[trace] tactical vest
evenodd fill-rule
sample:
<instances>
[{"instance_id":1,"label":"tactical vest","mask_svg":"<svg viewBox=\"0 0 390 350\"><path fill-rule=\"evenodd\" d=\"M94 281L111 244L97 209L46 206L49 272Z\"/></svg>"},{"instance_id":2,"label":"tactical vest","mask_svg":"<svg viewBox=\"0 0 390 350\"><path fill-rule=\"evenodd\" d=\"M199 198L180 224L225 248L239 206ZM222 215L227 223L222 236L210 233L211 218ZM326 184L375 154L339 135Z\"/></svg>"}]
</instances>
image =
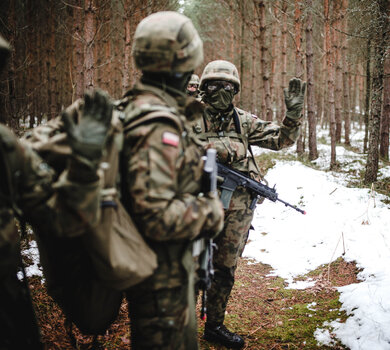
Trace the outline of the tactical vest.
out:
<instances>
[{"instance_id":1,"label":"tactical vest","mask_svg":"<svg viewBox=\"0 0 390 350\"><path fill-rule=\"evenodd\" d=\"M213 130L207 130L207 123L204 115L193 127L193 130L197 137L204 142L208 142L212 139L219 139L224 145L226 141L222 138L227 138L234 143L243 143L243 150L241 156L241 161L233 159L227 161L232 168L249 174L253 179L260 180L262 176L254 157L252 150L249 144L249 134L252 116L251 113L244 111L236 107L234 107L232 118L234 123L235 131L222 131L218 132ZM247 164L242 164L244 159L248 158L249 160ZM226 145L227 149L230 145Z\"/></svg>"}]
</instances>

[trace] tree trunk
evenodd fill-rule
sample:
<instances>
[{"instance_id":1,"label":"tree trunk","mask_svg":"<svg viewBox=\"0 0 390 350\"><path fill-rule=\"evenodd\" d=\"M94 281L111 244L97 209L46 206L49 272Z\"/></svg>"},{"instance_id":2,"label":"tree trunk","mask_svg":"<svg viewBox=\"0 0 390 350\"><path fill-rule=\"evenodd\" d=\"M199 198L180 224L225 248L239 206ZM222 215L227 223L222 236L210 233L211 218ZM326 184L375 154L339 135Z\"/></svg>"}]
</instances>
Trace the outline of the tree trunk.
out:
<instances>
[{"instance_id":1,"label":"tree trunk","mask_svg":"<svg viewBox=\"0 0 390 350\"><path fill-rule=\"evenodd\" d=\"M279 0L276 0L273 6L273 14L275 19L272 23L271 56L270 82L271 108L275 110L275 114L273 110L272 111L272 116L276 115L277 120L280 122L282 121L278 108L277 101L279 101L280 94L279 93L279 89L275 88L278 84L277 83L277 77L276 68L280 59L278 59L279 55L278 54L280 46L278 34L279 23L279 6L280 8Z\"/></svg>"},{"instance_id":2,"label":"tree trunk","mask_svg":"<svg viewBox=\"0 0 390 350\"><path fill-rule=\"evenodd\" d=\"M312 14L311 10L312 6L312 0L306 0L306 7L309 9L307 15L306 38L306 57L307 79L307 109L308 117L309 139L309 159L313 160L318 158L318 155L316 139L316 128L315 105L314 99L315 93L314 88L315 84L314 79L313 47L312 46Z\"/></svg>"},{"instance_id":3,"label":"tree trunk","mask_svg":"<svg viewBox=\"0 0 390 350\"><path fill-rule=\"evenodd\" d=\"M130 24L131 17L130 13L131 5L131 0L125 0L124 3L124 10L125 16L124 20L125 26L125 42L123 64L123 68L122 91L122 95L128 91L130 86L130 80L131 58L131 22Z\"/></svg>"},{"instance_id":4,"label":"tree trunk","mask_svg":"<svg viewBox=\"0 0 390 350\"><path fill-rule=\"evenodd\" d=\"M244 100L243 102L244 98L243 87L245 79L244 69L245 65L245 41L244 43L245 37L245 23L244 19L245 3L243 0L241 3L240 1L240 16L241 22L240 43L240 72L241 88L239 104L240 108L243 108Z\"/></svg>"},{"instance_id":5,"label":"tree trunk","mask_svg":"<svg viewBox=\"0 0 390 350\"><path fill-rule=\"evenodd\" d=\"M256 114L257 116L256 100L257 102L257 88L256 90L257 85L256 72L257 52L257 48L256 41L257 43L256 32L256 25L252 30L252 58L251 79L251 109L252 113Z\"/></svg>"},{"instance_id":6,"label":"tree trunk","mask_svg":"<svg viewBox=\"0 0 390 350\"><path fill-rule=\"evenodd\" d=\"M302 54L301 49L302 39L302 35L301 30L302 32L301 23L302 19L301 16L301 12L302 0L295 0L294 24L295 30L295 76L303 80L304 78L304 71ZM303 126L302 127L302 131L297 141L296 150L297 154L303 154L305 147L304 143L306 130L306 123L304 118Z\"/></svg>"},{"instance_id":7,"label":"tree trunk","mask_svg":"<svg viewBox=\"0 0 390 350\"><path fill-rule=\"evenodd\" d=\"M380 32L376 33L375 42L372 87L370 123L370 133L365 176L364 180L365 184L369 184L375 182L377 178L379 158L379 150L380 128L384 77L384 63L386 50L388 43L388 31L390 27L389 23L388 14L389 7L388 0L380 0L378 4L380 13L379 14L383 22L381 20Z\"/></svg>"},{"instance_id":8,"label":"tree trunk","mask_svg":"<svg viewBox=\"0 0 390 350\"><path fill-rule=\"evenodd\" d=\"M367 49L366 72L366 88L365 101L364 118L365 132L363 144L363 152L365 153L367 152L367 148L369 129L369 113L370 109L371 93L371 41L370 37L367 41Z\"/></svg>"},{"instance_id":9,"label":"tree trunk","mask_svg":"<svg viewBox=\"0 0 390 350\"><path fill-rule=\"evenodd\" d=\"M282 57L281 60L281 83L280 90L283 91L287 86L287 31L288 33L287 26L287 14L288 4L286 0L282 0L282 14L281 19L282 23L281 44L281 53ZM286 106L283 97L280 101L280 109L281 119L285 118L286 112Z\"/></svg>"},{"instance_id":10,"label":"tree trunk","mask_svg":"<svg viewBox=\"0 0 390 350\"><path fill-rule=\"evenodd\" d=\"M329 112L330 126L331 148L331 152L330 169L334 169L336 166L336 128L335 111L334 88L335 90L334 81L334 61L333 54L331 46L331 31L329 15L329 0L324 0L325 33L326 53L327 67L328 79L327 83L328 87L328 100Z\"/></svg>"},{"instance_id":11,"label":"tree trunk","mask_svg":"<svg viewBox=\"0 0 390 350\"><path fill-rule=\"evenodd\" d=\"M342 40L342 55L343 77L343 93L344 91L343 100L344 127L345 139L345 144L350 146L350 133L351 129L350 112L350 92L351 88L349 82L349 71L347 63L348 46L347 45L347 38L345 34L341 34L343 39ZM341 13L342 17L342 29L344 33L347 32L347 22L346 11L348 7L348 0L343 0Z\"/></svg>"},{"instance_id":12,"label":"tree trunk","mask_svg":"<svg viewBox=\"0 0 390 350\"><path fill-rule=\"evenodd\" d=\"M263 115L267 121L272 121L273 117L272 112L271 102L270 87L270 83L268 65L268 48L266 42L266 27L265 10L265 6L264 1L259 1L258 5L258 9L260 28L260 35L259 33L260 41L261 59L262 79L263 83L264 105L265 109Z\"/></svg>"},{"instance_id":13,"label":"tree trunk","mask_svg":"<svg viewBox=\"0 0 390 350\"><path fill-rule=\"evenodd\" d=\"M96 32L95 16L96 8L93 0L86 0L84 7L84 38L85 42L84 53L84 70L85 74L84 81L84 85L85 89L89 89L94 87L95 81L95 64L94 49L93 49Z\"/></svg>"},{"instance_id":14,"label":"tree trunk","mask_svg":"<svg viewBox=\"0 0 390 350\"><path fill-rule=\"evenodd\" d=\"M384 85L383 96L382 119L381 126L380 145L380 156L385 159L389 161L389 136L390 114L390 50L388 50L385 62L384 69Z\"/></svg>"},{"instance_id":15,"label":"tree trunk","mask_svg":"<svg viewBox=\"0 0 390 350\"><path fill-rule=\"evenodd\" d=\"M82 4L82 0L77 0L76 5L73 9L74 22L73 33L73 56L74 66L73 83L73 87L72 102L79 98L83 97L84 87L84 78L83 61L84 63L83 37L82 33L83 27L83 14L82 12L83 8Z\"/></svg>"},{"instance_id":16,"label":"tree trunk","mask_svg":"<svg viewBox=\"0 0 390 350\"><path fill-rule=\"evenodd\" d=\"M342 98L343 94L342 89L342 65L340 45L341 36L340 29L340 14L341 10L340 5L340 1L334 1L334 12L333 14L335 19L334 21L333 38L332 42L334 58L335 58L336 71L335 90L335 108L336 130L336 142L341 143L342 117Z\"/></svg>"},{"instance_id":17,"label":"tree trunk","mask_svg":"<svg viewBox=\"0 0 390 350\"><path fill-rule=\"evenodd\" d=\"M48 20L49 34L47 51L48 61L48 79L49 83L48 87L49 107L50 108L49 115L49 119L55 117L59 111L58 112L56 97L57 86L56 65L57 64L56 57L55 46L56 48L56 36L55 13L55 3L51 0L49 7L49 16Z\"/></svg>"}]
</instances>

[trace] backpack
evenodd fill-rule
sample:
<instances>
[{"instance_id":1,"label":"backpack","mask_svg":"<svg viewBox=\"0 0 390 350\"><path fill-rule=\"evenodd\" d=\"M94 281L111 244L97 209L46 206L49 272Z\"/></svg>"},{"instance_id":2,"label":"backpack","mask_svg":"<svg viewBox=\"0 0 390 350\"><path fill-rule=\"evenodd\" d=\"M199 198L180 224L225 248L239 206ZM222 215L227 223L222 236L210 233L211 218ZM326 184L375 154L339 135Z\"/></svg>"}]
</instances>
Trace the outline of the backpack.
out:
<instances>
[{"instance_id":1,"label":"backpack","mask_svg":"<svg viewBox=\"0 0 390 350\"><path fill-rule=\"evenodd\" d=\"M122 291L137 284L151 275L157 266L157 257L141 236L136 226L120 201L117 183L120 156L123 140L123 128L118 109L114 109L111 129L105 147L104 164L104 187L101 193L101 213L98 225L75 235L71 231L67 236L63 237L36 232L40 255L48 292L63 310L68 321L72 322L85 334L103 334L118 315L123 296ZM61 129L62 123L58 117L46 125L34 129L26 139L41 156L59 175L64 169L71 151L66 141L66 134ZM70 114L76 122L82 107L82 99L67 108Z\"/></svg>"}]
</instances>

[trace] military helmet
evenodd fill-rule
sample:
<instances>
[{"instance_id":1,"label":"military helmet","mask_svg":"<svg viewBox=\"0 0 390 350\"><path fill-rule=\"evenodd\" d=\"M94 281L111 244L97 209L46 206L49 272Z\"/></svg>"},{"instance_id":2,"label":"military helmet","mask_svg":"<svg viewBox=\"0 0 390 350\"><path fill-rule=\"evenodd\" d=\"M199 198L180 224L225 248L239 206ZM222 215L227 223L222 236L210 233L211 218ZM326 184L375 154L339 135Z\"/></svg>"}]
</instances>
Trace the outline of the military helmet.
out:
<instances>
[{"instance_id":1,"label":"military helmet","mask_svg":"<svg viewBox=\"0 0 390 350\"><path fill-rule=\"evenodd\" d=\"M183 73L192 71L202 63L203 59L203 43L199 36L197 31L188 17L173 11L162 11L153 14L143 19L138 25L136 29L132 51L136 67L147 72L179 72Z\"/></svg>"},{"instance_id":2,"label":"military helmet","mask_svg":"<svg viewBox=\"0 0 390 350\"><path fill-rule=\"evenodd\" d=\"M192 74L190 80L188 84L195 84L199 85L200 81L199 76L195 74Z\"/></svg>"},{"instance_id":3,"label":"military helmet","mask_svg":"<svg viewBox=\"0 0 390 350\"><path fill-rule=\"evenodd\" d=\"M236 67L233 63L223 60L216 60L207 64L202 74L200 82L200 90L204 92L204 86L207 81L216 80L222 80L230 82L234 84L237 88L237 93L240 88L240 81L238 71Z\"/></svg>"}]
</instances>

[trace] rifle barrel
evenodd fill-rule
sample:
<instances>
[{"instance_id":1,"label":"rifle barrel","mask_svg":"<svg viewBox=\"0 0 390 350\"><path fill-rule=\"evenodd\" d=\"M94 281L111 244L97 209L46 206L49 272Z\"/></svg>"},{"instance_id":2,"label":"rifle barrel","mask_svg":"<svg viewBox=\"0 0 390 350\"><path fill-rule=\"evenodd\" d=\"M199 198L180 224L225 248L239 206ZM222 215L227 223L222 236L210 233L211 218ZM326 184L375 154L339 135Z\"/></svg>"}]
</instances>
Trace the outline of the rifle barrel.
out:
<instances>
[{"instance_id":1,"label":"rifle barrel","mask_svg":"<svg viewBox=\"0 0 390 350\"><path fill-rule=\"evenodd\" d=\"M304 215L306 215L306 211L303 210L295 206L290 204L290 203L284 201L278 198L277 200L283 203L285 206L290 207L303 214Z\"/></svg>"}]
</instances>

